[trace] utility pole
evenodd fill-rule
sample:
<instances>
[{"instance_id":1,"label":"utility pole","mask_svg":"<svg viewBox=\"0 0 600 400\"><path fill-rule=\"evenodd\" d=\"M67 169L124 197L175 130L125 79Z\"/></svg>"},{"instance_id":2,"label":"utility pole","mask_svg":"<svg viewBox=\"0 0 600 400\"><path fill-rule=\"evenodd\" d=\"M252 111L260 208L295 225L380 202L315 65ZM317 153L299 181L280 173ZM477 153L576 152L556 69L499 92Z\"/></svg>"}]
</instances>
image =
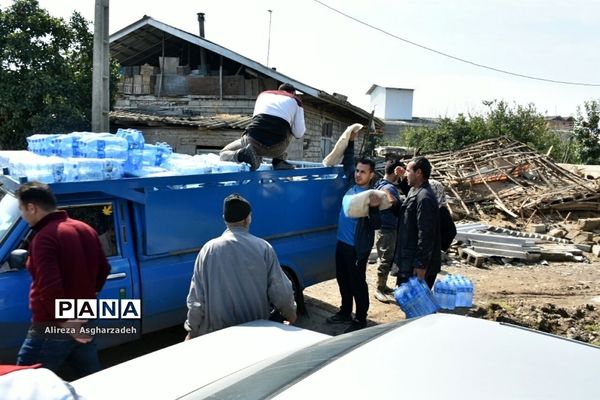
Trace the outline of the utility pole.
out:
<instances>
[{"instance_id":1,"label":"utility pole","mask_svg":"<svg viewBox=\"0 0 600 400\"><path fill-rule=\"evenodd\" d=\"M269 64L270 46L271 34L271 28L272 14L272 10L268 9L270 10L266 10L269 12L269 21L268 36L268 40L267 59L266 65L268 68Z\"/></svg>"},{"instance_id":2,"label":"utility pole","mask_svg":"<svg viewBox=\"0 0 600 400\"><path fill-rule=\"evenodd\" d=\"M92 107L92 124L91 128L92 132L109 132L109 110L110 104L109 81L110 72L109 67L110 54L109 41L109 0L95 0L94 36L93 57Z\"/></svg>"}]
</instances>

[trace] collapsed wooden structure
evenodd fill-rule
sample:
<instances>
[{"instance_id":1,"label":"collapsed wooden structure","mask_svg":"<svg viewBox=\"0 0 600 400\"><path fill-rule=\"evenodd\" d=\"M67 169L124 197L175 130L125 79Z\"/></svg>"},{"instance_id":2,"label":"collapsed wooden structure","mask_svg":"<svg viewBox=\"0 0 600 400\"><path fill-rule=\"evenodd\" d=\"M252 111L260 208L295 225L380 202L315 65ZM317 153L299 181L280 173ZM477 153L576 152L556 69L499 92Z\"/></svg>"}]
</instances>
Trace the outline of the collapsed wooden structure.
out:
<instances>
[{"instance_id":1,"label":"collapsed wooden structure","mask_svg":"<svg viewBox=\"0 0 600 400\"><path fill-rule=\"evenodd\" d=\"M498 210L514 218L532 218L536 213L541 217L551 215L562 216L561 211L600 211L600 192L596 183L582 178L560 167L549 157L539 153L527 145L506 137L500 137L479 142L459 150L431 154L427 156L433 165L432 177L445 185L451 211L458 218L468 217L479 218Z\"/></svg>"}]
</instances>

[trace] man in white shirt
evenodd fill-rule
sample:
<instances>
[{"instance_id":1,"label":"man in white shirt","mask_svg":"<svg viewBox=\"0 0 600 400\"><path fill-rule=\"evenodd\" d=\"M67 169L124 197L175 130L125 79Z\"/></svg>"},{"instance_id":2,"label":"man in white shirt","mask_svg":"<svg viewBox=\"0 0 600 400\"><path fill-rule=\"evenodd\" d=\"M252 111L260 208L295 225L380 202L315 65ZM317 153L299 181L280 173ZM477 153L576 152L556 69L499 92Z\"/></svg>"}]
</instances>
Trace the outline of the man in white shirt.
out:
<instances>
[{"instance_id":1,"label":"man in white shirt","mask_svg":"<svg viewBox=\"0 0 600 400\"><path fill-rule=\"evenodd\" d=\"M253 171L260 166L263 157L272 157L273 169L291 169L295 167L286 161L288 146L293 138L302 138L305 132L304 112L301 99L296 96L294 86L286 83L279 86L278 90L269 90L260 93L256 101L252 120L242 137L224 147L220 153L220 159L224 161L247 162Z\"/></svg>"}]
</instances>

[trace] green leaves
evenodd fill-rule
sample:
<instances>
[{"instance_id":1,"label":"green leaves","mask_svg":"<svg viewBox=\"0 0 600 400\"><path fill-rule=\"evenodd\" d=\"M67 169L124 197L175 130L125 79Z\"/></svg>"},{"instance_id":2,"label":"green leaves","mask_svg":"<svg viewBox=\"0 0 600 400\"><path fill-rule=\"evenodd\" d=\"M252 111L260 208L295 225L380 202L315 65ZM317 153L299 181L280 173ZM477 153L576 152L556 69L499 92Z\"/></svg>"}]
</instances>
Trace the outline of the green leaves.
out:
<instances>
[{"instance_id":1,"label":"green leaves","mask_svg":"<svg viewBox=\"0 0 600 400\"><path fill-rule=\"evenodd\" d=\"M422 153L456 150L478 141L501 136L507 136L530 145L540 151L545 152L552 146L552 156L563 156L566 146L555 133L550 131L543 115L538 112L533 104L511 106L504 101L483 101L488 110L482 114L460 114L455 118L441 118L437 125L429 127L412 128L402 132L403 145L411 147L420 148Z\"/></svg>"},{"instance_id":2,"label":"green leaves","mask_svg":"<svg viewBox=\"0 0 600 400\"><path fill-rule=\"evenodd\" d=\"M93 56L93 35L90 22L85 20L80 14L74 13L68 22L63 19L50 16L46 10L40 8L37 0L17 0L9 7L0 12L0 149L22 149L26 147L25 137L37 133L63 133L79 130L89 130L91 118L91 96ZM114 67L111 74L111 87L115 88L117 76Z\"/></svg>"},{"instance_id":3,"label":"green leaves","mask_svg":"<svg viewBox=\"0 0 600 400\"><path fill-rule=\"evenodd\" d=\"M577 113L574 130L574 136L576 141L575 146L575 150L578 160L584 164L600 164L600 105L597 100L593 100L584 103L583 110L579 106Z\"/></svg>"}]
</instances>

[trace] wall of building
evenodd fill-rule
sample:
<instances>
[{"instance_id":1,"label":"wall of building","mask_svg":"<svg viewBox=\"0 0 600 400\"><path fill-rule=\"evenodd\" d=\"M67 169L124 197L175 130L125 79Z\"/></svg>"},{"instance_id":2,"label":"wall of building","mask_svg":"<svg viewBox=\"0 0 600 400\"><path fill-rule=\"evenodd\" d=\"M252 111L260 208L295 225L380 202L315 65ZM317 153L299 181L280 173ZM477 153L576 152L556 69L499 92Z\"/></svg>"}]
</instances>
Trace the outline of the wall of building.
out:
<instances>
[{"instance_id":1,"label":"wall of building","mask_svg":"<svg viewBox=\"0 0 600 400\"><path fill-rule=\"evenodd\" d=\"M121 110L151 112L173 115L188 115L192 113L196 115L235 114L241 114L252 115L255 100L235 99L222 101L192 96L159 99L152 96L130 96L119 101L116 108ZM305 122L307 130L303 139L293 140L288 149L288 158L294 160L301 160L319 162L324 158L323 152L327 153L347 127L357 121L347 116L305 104ZM196 127L170 126L126 126L142 130L147 143L166 142L170 144L175 152L187 154L195 154L198 148L207 148L220 149L232 141L238 139L244 132L240 129L200 129ZM323 138L324 124L331 124L330 132L331 136ZM358 142L356 146L358 151L362 142Z\"/></svg>"},{"instance_id":2,"label":"wall of building","mask_svg":"<svg viewBox=\"0 0 600 400\"><path fill-rule=\"evenodd\" d=\"M408 120L412 119L413 95L413 90L395 89L388 88L387 90L385 108L385 115L384 119L388 120Z\"/></svg>"}]
</instances>

